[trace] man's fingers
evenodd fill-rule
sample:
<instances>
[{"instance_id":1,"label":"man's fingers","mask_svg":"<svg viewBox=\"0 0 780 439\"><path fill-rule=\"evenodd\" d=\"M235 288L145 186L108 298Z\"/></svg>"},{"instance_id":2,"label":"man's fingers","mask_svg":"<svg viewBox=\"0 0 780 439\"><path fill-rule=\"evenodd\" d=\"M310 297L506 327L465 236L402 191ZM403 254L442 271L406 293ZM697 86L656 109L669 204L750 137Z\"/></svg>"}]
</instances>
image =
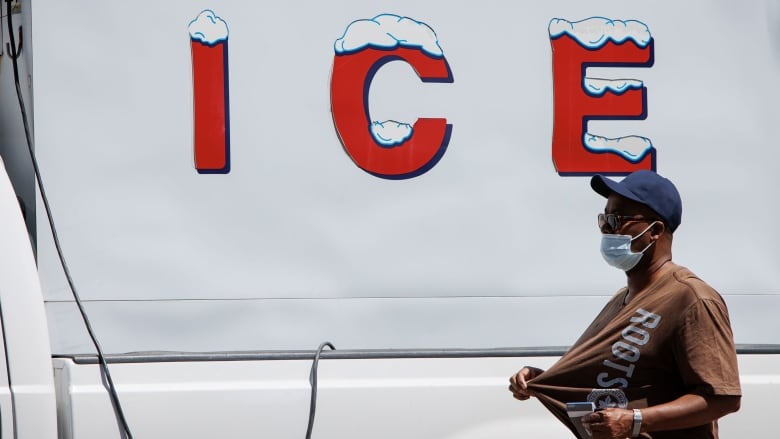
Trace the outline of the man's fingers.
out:
<instances>
[{"instance_id":1,"label":"man's fingers","mask_svg":"<svg viewBox=\"0 0 780 439\"><path fill-rule=\"evenodd\" d=\"M520 389L515 385L513 384L509 386L509 389L512 393L514 398L522 401L527 400L530 398L530 393L525 390L521 389Z\"/></svg>"},{"instance_id":2,"label":"man's fingers","mask_svg":"<svg viewBox=\"0 0 780 439\"><path fill-rule=\"evenodd\" d=\"M534 370L528 367L524 367L509 379L510 383L509 389L515 398L522 401L529 399L532 395L528 388L527 379L533 378Z\"/></svg>"},{"instance_id":3,"label":"man's fingers","mask_svg":"<svg viewBox=\"0 0 780 439\"><path fill-rule=\"evenodd\" d=\"M523 389L523 390L527 389L527 384L525 378L525 374L528 368L523 368L518 372L514 375L510 377L510 382L518 388Z\"/></svg>"},{"instance_id":4,"label":"man's fingers","mask_svg":"<svg viewBox=\"0 0 780 439\"><path fill-rule=\"evenodd\" d=\"M524 377L524 374L520 373L519 375L518 373L518 383L523 390L527 389L527 385L526 381Z\"/></svg>"}]
</instances>

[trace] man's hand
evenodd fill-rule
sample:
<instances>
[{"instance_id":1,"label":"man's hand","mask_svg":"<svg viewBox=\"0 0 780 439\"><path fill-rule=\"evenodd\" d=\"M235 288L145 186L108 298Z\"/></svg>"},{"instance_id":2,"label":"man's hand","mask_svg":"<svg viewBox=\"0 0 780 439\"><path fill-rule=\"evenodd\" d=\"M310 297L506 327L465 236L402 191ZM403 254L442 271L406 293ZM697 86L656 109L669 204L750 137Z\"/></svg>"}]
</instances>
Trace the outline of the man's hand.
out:
<instances>
[{"instance_id":1,"label":"man's hand","mask_svg":"<svg viewBox=\"0 0 780 439\"><path fill-rule=\"evenodd\" d=\"M531 380L543 372L541 369L526 366L509 378L510 384L509 389L513 394L514 398L523 401L529 399L532 395L528 389L527 385L527 381Z\"/></svg>"},{"instance_id":2,"label":"man's hand","mask_svg":"<svg viewBox=\"0 0 780 439\"><path fill-rule=\"evenodd\" d=\"M585 429L591 432L593 439L623 439L631 437L633 426L633 410L622 409L618 408L607 408L584 416L581 420Z\"/></svg>"}]
</instances>

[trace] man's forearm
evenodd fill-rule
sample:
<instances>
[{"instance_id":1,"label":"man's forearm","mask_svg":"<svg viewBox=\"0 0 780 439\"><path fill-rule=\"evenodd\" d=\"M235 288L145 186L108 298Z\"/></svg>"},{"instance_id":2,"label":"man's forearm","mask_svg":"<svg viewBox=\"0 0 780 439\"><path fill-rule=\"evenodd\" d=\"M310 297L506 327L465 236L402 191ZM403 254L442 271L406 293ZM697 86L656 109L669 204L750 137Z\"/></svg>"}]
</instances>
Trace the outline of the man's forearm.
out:
<instances>
[{"instance_id":1,"label":"man's forearm","mask_svg":"<svg viewBox=\"0 0 780 439\"><path fill-rule=\"evenodd\" d=\"M739 409L741 396L704 396L696 394L686 394L673 401L642 409L642 431L647 432L684 429L706 424Z\"/></svg>"}]
</instances>

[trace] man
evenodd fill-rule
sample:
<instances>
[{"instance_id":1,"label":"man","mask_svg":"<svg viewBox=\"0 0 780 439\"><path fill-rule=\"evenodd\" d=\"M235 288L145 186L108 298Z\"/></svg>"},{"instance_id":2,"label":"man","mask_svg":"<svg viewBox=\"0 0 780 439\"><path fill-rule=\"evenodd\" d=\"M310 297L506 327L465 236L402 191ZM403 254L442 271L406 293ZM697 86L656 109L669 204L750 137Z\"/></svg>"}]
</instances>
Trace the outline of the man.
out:
<instances>
[{"instance_id":1,"label":"man","mask_svg":"<svg viewBox=\"0 0 780 439\"><path fill-rule=\"evenodd\" d=\"M577 429L566 413L566 403L588 401L595 403L596 411L581 418L584 429L596 439L639 437L658 439L665 438L718 438L717 419L739 409L741 395L736 356L727 308L719 294L687 269L672 262L672 234L681 223L682 205L679 193L671 181L651 171L642 170L632 173L619 182L599 176L591 178L591 188L608 199L604 213L597 216L602 236L601 252L606 262L626 272L627 284L616 293L583 334L559 361L546 371L531 367L524 367L510 378L510 389L516 399L523 400L536 397L577 435Z\"/></svg>"}]
</instances>

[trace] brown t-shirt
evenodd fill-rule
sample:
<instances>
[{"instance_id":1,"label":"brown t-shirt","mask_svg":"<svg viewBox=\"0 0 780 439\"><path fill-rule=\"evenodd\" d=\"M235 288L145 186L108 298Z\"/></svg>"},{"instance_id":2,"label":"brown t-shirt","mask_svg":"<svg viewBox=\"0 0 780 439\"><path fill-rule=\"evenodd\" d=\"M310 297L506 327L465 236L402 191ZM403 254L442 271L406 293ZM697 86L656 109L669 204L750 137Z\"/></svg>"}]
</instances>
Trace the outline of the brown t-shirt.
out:
<instances>
[{"instance_id":1,"label":"brown t-shirt","mask_svg":"<svg viewBox=\"0 0 780 439\"><path fill-rule=\"evenodd\" d=\"M593 401L597 408L609 407L642 408L671 401L685 394L720 395L741 395L736 354L727 308L721 296L713 289L684 267L673 266L660 279L625 305L626 288L617 292L582 335L562 358L549 369L529 382L529 388L548 409L576 434L565 408L567 402ZM654 439L683 438L717 438L717 422L684 430L655 432L641 436Z\"/></svg>"}]
</instances>

